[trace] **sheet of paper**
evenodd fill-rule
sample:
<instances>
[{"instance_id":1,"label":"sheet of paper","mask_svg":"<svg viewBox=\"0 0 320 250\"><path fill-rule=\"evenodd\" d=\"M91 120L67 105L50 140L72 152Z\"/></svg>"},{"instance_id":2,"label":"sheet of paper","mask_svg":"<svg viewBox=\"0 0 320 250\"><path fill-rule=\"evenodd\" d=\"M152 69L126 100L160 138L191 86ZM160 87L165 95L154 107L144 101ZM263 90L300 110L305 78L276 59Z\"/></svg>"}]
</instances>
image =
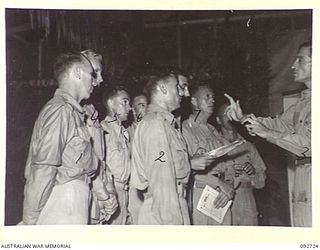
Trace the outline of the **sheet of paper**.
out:
<instances>
[{"instance_id":1,"label":"sheet of paper","mask_svg":"<svg viewBox=\"0 0 320 250\"><path fill-rule=\"evenodd\" d=\"M217 158L222 156L226 154L231 151L245 142L245 140L241 139L243 140L237 140L231 143L218 148L213 150L207 153L210 154L208 155L215 156Z\"/></svg>"},{"instance_id":2,"label":"sheet of paper","mask_svg":"<svg viewBox=\"0 0 320 250\"><path fill-rule=\"evenodd\" d=\"M217 196L218 196L219 192L207 185L206 185L203 191L197 206L197 208L199 211L215 220L219 223L221 224L227 211L230 206L232 202L230 199L225 207L219 209L215 208L213 203Z\"/></svg>"}]
</instances>

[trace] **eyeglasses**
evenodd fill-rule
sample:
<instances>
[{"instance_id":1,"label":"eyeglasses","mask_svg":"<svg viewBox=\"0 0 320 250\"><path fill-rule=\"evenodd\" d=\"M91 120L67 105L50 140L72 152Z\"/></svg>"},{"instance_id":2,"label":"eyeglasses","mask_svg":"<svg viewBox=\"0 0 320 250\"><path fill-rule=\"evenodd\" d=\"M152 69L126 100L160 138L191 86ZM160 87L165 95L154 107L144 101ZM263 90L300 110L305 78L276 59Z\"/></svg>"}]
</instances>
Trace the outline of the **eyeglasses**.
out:
<instances>
[{"instance_id":1,"label":"eyeglasses","mask_svg":"<svg viewBox=\"0 0 320 250\"><path fill-rule=\"evenodd\" d=\"M89 63L91 67L92 71L88 73L90 73L90 74L93 79L97 79L97 74L91 62L86 55L80 52L80 56L81 54Z\"/></svg>"}]
</instances>

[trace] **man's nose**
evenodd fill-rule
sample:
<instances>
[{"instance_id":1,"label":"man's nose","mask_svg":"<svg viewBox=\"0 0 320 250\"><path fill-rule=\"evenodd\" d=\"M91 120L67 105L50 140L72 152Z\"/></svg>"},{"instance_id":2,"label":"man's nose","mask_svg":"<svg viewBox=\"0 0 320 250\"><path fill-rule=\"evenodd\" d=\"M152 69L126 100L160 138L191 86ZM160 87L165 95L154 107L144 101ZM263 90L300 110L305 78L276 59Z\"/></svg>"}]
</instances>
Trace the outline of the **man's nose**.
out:
<instances>
[{"instance_id":1,"label":"man's nose","mask_svg":"<svg viewBox=\"0 0 320 250\"><path fill-rule=\"evenodd\" d=\"M296 69L297 59L295 60L294 61L291 66L291 69Z\"/></svg>"}]
</instances>

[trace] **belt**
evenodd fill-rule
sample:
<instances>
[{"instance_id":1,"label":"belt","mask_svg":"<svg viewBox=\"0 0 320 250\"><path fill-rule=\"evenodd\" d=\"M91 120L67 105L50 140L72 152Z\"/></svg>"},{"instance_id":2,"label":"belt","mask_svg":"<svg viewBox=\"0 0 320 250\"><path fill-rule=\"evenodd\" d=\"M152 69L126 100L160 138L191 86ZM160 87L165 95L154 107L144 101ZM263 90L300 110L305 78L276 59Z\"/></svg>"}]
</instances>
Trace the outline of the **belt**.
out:
<instances>
[{"instance_id":1,"label":"belt","mask_svg":"<svg viewBox=\"0 0 320 250\"><path fill-rule=\"evenodd\" d=\"M206 185L212 186L213 188L212 184L213 186L212 182L211 184L201 181L194 180L193 187L196 188L205 188ZM218 173L216 174L212 174L210 175L216 177L220 179L221 175L222 174Z\"/></svg>"},{"instance_id":2,"label":"belt","mask_svg":"<svg viewBox=\"0 0 320 250\"><path fill-rule=\"evenodd\" d=\"M305 157L301 158L296 158L295 161L295 165L297 166L307 164L311 164L311 157Z\"/></svg>"},{"instance_id":3,"label":"belt","mask_svg":"<svg viewBox=\"0 0 320 250\"><path fill-rule=\"evenodd\" d=\"M88 176L88 174L84 174L80 176L79 176L78 180L80 180L86 183L86 184L90 184L91 182L91 177Z\"/></svg>"},{"instance_id":4,"label":"belt","mask_svg":"<svg viewBox=\"0 0 320 250\"><path fill-rule=\"evenodd\" d=\"M194 186L193 184L194 188L205 188L205 187L207 184L202 183L195 180L194 182Z\"/></svg>"},{"instance_id":5,"label":"belt","mask_svg":"<svg viewBox=\"0 0 320 250\"><path fill-rule=\"evenodd\" d=\"M187 185L181 182L182 181L177 181L177 190L179 195L185 198L186 198L186 195Z\"/></svg>"}]
</instances>

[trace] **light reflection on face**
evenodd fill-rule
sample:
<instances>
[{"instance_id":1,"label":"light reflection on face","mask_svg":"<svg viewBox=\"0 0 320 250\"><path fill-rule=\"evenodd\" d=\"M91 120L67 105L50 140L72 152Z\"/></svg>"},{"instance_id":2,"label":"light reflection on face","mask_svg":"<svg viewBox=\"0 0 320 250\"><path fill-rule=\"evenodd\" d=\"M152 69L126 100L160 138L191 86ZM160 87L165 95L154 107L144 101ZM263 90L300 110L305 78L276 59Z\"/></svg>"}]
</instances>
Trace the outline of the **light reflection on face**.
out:
<instances>
[{"instance_id":1,"label":"light reflection on face","mask_svg":"<svg viewBox=\"0 0 320 250\"><path fill-rule=\"evenodd\" d=\"M308 47L302 47L298 52L291 68L293 69L294 79L297 82L307 82L311 81L311 75L312 61L310 55L310 48Z\"/></svg>"},{"instance_id":2,"label":"light reflection on face","mask_svg":"<svg viewBox=\"0 0 320 250\"><path fill-rule=\"evenodd\" d=\"M212 90L208 87L207 86L203 86L202 88L201 86L195 96L197 101L197 108L203 112L207 113L208 115L212 115L213 113L215 100L214 99L214 94Z\"/></svg>"},{"instance_id":3,"label":"light reflection on face","mask_svg":"<svg viewBox=\"0 0 320 250\"><path fill-rule=\"evenodd\" d=\"M132 106L133 113L134 115L135 121L139 122L144 116L146 112L147 104L147 98L143 95L139 95L141 96L136 96L133 101Z\"/></svg>"},{"instance_id":4,"label":"light reflection on face","mask_svg":"<svg viewBox=\"0 0 320 250\"><path fill-rule=\"evenodd\" d=\"M130 104L130 100L129 96L126 91L121 90L123 91L118 91L117 95L112 98L113 104L113 112L116 116L119 121L126 121L128 117L128 115L131 109Z\"/></svg>"}]
</instances>

